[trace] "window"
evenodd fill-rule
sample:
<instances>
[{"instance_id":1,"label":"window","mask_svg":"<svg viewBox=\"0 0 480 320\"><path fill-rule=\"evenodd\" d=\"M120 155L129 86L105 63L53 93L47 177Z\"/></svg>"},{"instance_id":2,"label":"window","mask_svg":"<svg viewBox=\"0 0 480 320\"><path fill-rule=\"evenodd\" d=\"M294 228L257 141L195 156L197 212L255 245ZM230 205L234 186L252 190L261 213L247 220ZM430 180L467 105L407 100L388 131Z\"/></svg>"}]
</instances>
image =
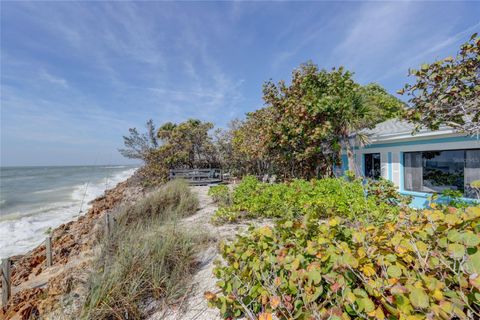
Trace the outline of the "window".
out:
<instances>
[{"instance_id":1,"label":"window","mask_svg":"<svg viewBox=\"0 0 480 320\"><path fill-rule=\"evenodd\" d=\"M379 179L381 175L381 162L380 153L374 153L370 154L366 154L364 155L365 167L365 177L373 179Z\"/></svg>"},{"instance_id":2,"label":"window","mask_svg":"<svg viewBox=\"0 0 480 320\"><path fill-rule=\"evenodd\" d=\"M473 198L478 198L478 191L471 187L471 183L476 180L480 180L480 148L473 150L426 151L422 152L409 152L404 154L404 188L409 191L430 192L442 192L447 189L461 191L466 197Z\"/></svg>"}]
</instances>

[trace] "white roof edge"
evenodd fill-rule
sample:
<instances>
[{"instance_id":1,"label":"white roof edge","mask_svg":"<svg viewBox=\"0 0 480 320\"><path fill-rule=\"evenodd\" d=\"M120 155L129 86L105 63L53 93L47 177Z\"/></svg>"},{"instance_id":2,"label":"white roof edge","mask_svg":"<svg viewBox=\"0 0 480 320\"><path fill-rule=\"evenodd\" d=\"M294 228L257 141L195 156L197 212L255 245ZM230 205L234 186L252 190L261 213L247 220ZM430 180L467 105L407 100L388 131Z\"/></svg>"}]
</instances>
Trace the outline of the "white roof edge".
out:
<instances>
[{"instance_id":1,"label":"white roof edge","mask_svg":"<svg viewBox=\"0 0 480 320\"><path fill-rule=\"evenodd\" d=\"M378 142L395 140L399 140L434 137L437 136L454 135L461 136L457 133L451 127L445 126L440 127L439 130L433 131L423 127L419 132L412 134L415 128L414 124L405 120L393 118L395 119L390 119L378 124L373 129L365 129L361 131L368 136L372 142Z\"/></svg>"},{"instance_id":2,"label":"white roof edge","mask_svg":"<svg viewBox=\"0 0 480 320\"><path fill-rule=\"evenodd\" d=\"M372 142L377 142L393 140L400 140L416 138L423 138L448 135L463 136L460 134L456 134L454 130L447 128L449 129L445 129L436 131L422 131L416 134L411 134L411 132L405 133L381 134L383 135L373 135L370 137Z\"/></svg>"}]
</instances>

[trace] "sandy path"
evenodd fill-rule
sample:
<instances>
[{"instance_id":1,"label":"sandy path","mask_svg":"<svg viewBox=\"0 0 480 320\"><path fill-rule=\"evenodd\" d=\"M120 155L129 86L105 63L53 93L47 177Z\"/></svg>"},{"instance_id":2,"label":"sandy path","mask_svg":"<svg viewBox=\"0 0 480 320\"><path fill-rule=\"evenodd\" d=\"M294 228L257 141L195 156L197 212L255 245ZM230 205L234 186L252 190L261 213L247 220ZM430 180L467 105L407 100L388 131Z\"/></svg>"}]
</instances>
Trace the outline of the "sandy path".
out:
<instances>
[{"instance_id":1,"label":"sandy path","mask_svg":"<svg viewBox=\"0 0 480 320\"><path fill-rule=\"evenodd\" d=\"M219 310L208 308L207 302L204 296L204 291L215 291L215 286L216 280L212 273L214 266L214 261L220 257L218 250L218 243L223 240L232 240L238 232L245 230L247 224L231 224L219 226L215 226L210 223L211 217L217 208L215 204L208 195L208 186L197 186L192 188L194 192L198 195L200 206L200 210L194 215L187 218L182 221L182 225L193 230L201 230L206 232L217 240L217 242L207 247L204 251L199 254L200 265L199 269L192 280L190 288L187 292L186 297L182 304L175 309L170 309L161 311L154 314L148 319L153 320L158 320L162 319L169 320L211 320L222 319L219 315Z\"/></svg>"}]
</instances>

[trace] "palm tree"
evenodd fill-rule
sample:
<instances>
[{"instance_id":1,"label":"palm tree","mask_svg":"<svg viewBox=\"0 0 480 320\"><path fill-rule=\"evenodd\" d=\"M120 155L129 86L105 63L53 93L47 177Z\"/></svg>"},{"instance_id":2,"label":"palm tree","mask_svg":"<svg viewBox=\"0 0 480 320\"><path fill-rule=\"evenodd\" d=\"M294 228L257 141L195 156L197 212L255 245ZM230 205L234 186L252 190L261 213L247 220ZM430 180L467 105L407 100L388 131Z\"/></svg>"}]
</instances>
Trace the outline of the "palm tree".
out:
<instances>
[{"instance_id":1,"label":"palm tree","mask_svg":"<svg viewBox=\"0 0 480 320\"><path fill-rule=\"evenodd\" d=\"M360 173L358 171L355 163L354 150L356 146L360 147L368 143L368 137L360 132L361 129L369 126L368 120L372 110L369 107L362 95L358 91L356 87L355 89L347 95L346 103L341 104L345 107L340 109L336 117L335 122L336 131L340 138L342 149L345 150L348 160L348 164L349 170L352 170L357 177Z\"/></svg>"}]
</instances>

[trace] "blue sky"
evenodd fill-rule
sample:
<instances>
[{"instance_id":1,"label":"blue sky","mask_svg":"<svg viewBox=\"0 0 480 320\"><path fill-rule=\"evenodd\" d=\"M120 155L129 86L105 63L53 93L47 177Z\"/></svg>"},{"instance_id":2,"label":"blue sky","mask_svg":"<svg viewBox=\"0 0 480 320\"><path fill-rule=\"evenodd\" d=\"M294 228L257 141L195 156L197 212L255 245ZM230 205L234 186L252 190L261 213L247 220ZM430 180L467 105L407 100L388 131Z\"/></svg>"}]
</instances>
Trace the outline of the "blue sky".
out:
<instances>
[{"instance_id":1,"label":"blue sky","mask_svg":"<svg viewBox=\"0 0 480 320\"><path fill-rule=\"evenodd\" d=\"M357 81L361 83L378 82L394 94L406 82L408 68L456 53L460 44L466 41L472 33L480 31L480 2L210 2L48 2L1 2L1 165L59 165L128 163L117 151L129 127L142 127L147 119L152 118L157 124L194 118L211 121L221 127L233 119L262 106L261 90L264 80L290 79L291 70L309 59L325 68L342 65L355 72Z\"/></svg>"}]
</instances>

